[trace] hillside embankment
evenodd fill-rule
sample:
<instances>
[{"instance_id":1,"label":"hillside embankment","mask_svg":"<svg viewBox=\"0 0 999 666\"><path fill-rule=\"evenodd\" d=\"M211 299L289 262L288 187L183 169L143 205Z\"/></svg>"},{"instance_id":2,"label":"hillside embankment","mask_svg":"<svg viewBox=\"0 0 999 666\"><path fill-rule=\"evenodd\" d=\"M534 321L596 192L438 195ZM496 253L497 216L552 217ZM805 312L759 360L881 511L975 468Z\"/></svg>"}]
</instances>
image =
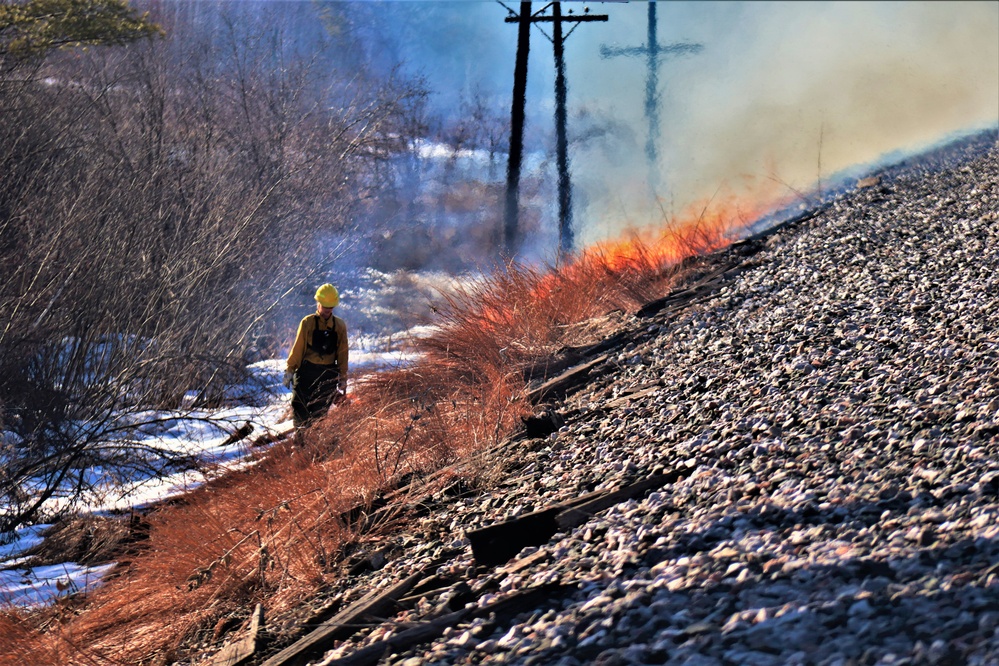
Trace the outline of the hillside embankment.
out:
<instances>
[{"instance_id":1,"label":"hillside embankment","mask_svg":"<svg viewBox=\"0 0 999 666\"><path fill-rule=\"evenodd\" d=\"M542 396L549 433L533 431L478 459L480 486L421 502L421 516L365 547L353 574L330 593L328 608L313 616L311 640L294 617L270 618L263 624L267 645L249 663L515 664L999 664L999 275L999 148L994 130L882 172L807 219L717 255L717 272L684 297L665 300L628 319L612 344L574 360L578 370Z\"/></svg>"}]
</instances>

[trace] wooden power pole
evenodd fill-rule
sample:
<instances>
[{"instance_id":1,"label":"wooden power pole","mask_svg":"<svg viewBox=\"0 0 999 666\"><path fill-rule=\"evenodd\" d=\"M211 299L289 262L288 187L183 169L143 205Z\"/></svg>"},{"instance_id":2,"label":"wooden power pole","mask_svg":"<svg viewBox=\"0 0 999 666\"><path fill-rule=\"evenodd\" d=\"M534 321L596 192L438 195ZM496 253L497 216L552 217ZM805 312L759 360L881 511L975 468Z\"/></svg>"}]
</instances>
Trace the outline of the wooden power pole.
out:
<instances>
[{"instance_id":1,"label":"wooden power pole","mask_svg":"<svg viewBox=\"0 0 999 666\"><path fill-rule=\"evenodd\" d=\"M538 14L531 14L531 2L521 2L520 15L511 11L505 22L518 24L518 45L515 71L514 96L511 117L511 134L505 217L505 233L506 251L512 255L518 242L519 182L522 154L522 138L526 92L527 58L530 24L548 22L553 23L553 35L550 39L553 44L556 74L555 87L555 114L558 184L560 252L564 254L572 251L574 240L571 207L571 186L568 153L566 100L567 94L564 57L564 42L568 35L563 33L563 25L567 23L578 24L582 22L607 21L608 15L572 14L562 15L560 2L549 3ZM543 13L551 8L551 14Z\"/></svg>"},{"instance_id":2,"label":"wooden power pole","mask_svg":"<svg viewBox=\"0 0 999 666\"><path fill-rule=\"evenodd\" d=\"M511 131L508 158L507 181L504 222L504 245L509 256L512 257L516 254L518 243L519 187L522 159L526 96L531 14L531 1L520 2L520 15L513 15L518 24L518 36L511 113Z\"/></svg>"}]
</instances>

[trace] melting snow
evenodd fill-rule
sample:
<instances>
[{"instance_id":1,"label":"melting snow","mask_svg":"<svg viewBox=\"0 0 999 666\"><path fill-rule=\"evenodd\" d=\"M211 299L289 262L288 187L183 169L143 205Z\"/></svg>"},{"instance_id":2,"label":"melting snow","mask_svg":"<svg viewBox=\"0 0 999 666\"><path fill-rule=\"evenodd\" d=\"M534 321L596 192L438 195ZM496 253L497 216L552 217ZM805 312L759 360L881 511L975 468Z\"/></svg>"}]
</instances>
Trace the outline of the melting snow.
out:
<instances>
[{"instance_id":1,"label":"melting snow","mask_svg":"<svg viewBox=\"0 0 999 666\"><path fill-rule=\"evenodd\" d=\"M150 412L138 415L138 421L149 422L139 428L142 441L175 452L195 457L203 463L202 469L121 481L94 469L91 478L97 486L76 509L98 514L146 507L189 491L203 483L208 476L248 465L249 442L266 433L277 433L291 426L289 415L290 391L282 385L285 358L258 362L248 367L251 374L250 386L235 387L238 395L247 395L247 388L256 388L259 406L244 405L211 411L189 410L182 413ZM0 537L0 605L33 606L50 603L58 597L92 589L115 563L89 567L70 562L56 565L29 567L23 554L42 541L41 533L50 525L32 525ZM416 356L397 343L401 337L426 335L425 326L406 333L389 336L356 336L351 339L351 375L412 363ZM237 443L226 443L231 433L247 422L254 426L249 438ZM45 504L45 515L54 515L67 507L66 499L55 499Z\"/></svg>"}]
</instances>

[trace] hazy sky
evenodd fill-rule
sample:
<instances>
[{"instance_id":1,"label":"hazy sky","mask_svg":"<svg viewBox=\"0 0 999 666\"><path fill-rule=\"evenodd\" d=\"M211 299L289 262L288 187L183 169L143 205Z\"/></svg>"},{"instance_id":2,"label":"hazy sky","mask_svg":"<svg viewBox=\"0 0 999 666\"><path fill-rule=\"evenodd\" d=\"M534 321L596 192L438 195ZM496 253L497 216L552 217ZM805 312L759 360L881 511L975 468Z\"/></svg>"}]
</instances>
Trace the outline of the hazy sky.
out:
<instances>
[{"instance_id":1,"label":"hazy sky","mask_svg":"<svg viewBox=\"0 0 999 666\"><path fill-rule=\"evenodd\" d=\"M657 8L659 44L698 43L704 47L698 53L662 58L659 65L660 121L658 197L675 213L720 191L740 193L770 187L787 193L808 188L818 179L856 164L870 163L894 151L925 147L956 131L999 125L999 2L659 2ZM644 57L601 57L601 46L644 46L647 34L648 3L563 3L564 10L609 15L607 23L581 23L566 42L570 135L577 138L571 156L579 237L584 241L618 233L623 226L657 224L663 217L646 190L649 170L644 150L648 129L644 106L647 66ZM508 11L497 2L458 0L450 2L384 2L386 16L407 17L397 53L426 75L442 106L453 106L456 92L477 89L492 95L497 107L508 109L512 89L516 26L502 22ZM532 35L528 100L530 133L552 133L554 70L551 44L536 26ZM546 5L535 1L534 12ZM517 1L505 4L518 11Z\"/></svg>"},{"instance_id":2,"label":"hazy sky","mask_svg":"<svg viewBox=\"0 0 999 666\"><path fill-rule=\"evenodd\" d=\"M658 80L660 130L655 169L650 169L645 150L649 125L644 106L648 68L643 57L601 57L602 48L646 45L648 2L563 2L563 12L607 14L607 23L581 23L565 41L574 208L578 239L586 243L620 234L626 228L661 226L664 217L734 194L744 200L805 191L837 171L877 161L894 152L924 148L958 131L999 126L999 2L918 2L660 2L656 5L659 44L701 44L700 52L659 59ZM462 97L479 91L499 116L509 118L517 27L504 22L506 6L491 0L358 0L328 3L320 0L270 0L267 4L301 27L301 35L329 24L314 18L332 6L363 23L363 58L389 63L402 60L410 72L424 75L439 111L457 115ZM532 146L544 146L553 165L554 70L550 24L532 28L526 133ZM213 0L144 0L164 8L206 8ZM263 3L258 0L236 0L228 5L256 14ZM547 3L533 2L533 11L541 11ZM519 11L519 1L505 5Z\"/></svg>"}]
</instances>

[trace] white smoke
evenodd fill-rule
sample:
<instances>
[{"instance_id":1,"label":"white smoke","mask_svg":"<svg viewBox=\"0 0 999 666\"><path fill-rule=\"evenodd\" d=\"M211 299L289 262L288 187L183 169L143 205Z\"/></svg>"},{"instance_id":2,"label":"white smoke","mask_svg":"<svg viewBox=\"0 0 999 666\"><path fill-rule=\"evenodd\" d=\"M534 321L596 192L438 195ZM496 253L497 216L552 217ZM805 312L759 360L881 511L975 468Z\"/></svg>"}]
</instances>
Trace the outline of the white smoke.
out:
<instances>
[{"instance_id":1,"label":"white smoke","mask_svg":"<svg viewBox=\"0 0 999 666\"><path fill-rule=\"evenodd\" d=\"M601 57L601 46L643 46L647 40L648 2L563 2L563 12L608 14L608 22L581 23L565 40L574 213L577 242L586 244L620 235L625 229L662 225L665 218L726 191L753 197L764 187L777 194L793 195L850 166L874 163L886 155L925 148L957 132L999 125L999 2L701 2L659 2L657 8L659 44L702 44L700 52L664 58L659 64L660 120L656 190L652 192L644 147L649 130L644 108L647 68L644 57ZM293 6L304 35L322 22L307 19L332 7L362 44L365 58L404 63L406 72L425 76L436 111L454 116L472 93L482 94L498 116L509 118L517 37L517 25L504 22L508 10L494 0L354 1L269 0ZM554 72L550 23L532 28L527 101L526 147L535 163L554 170L553 140ZM235 5L251 13L264 2L245 1L210 3L228 13ZM547 242L556 226L554 199L546 212ZM531 10L538 13L548 3L534 2ZM503 0L517 12L521 3ZM502 207L502 200L482 204Z\"/></svg>"},{"instance_id":2,"label":"white smoke","mask_svg":"<svg viewBox=\"0 0 999 666\"><path fill-rule=\"evenodd\" d=\"M958 131L999 125L999 2L796 3L792 2L714 3L659 3L659 43L698 42L705 46L699 54L662 60L660 69L662 139L659 152L665 210L678 212L694 202L710 198L722 185L735 192L768 184L788 194L810 188L820 178L854 165L872 162L889 153L926 147ZM619 160L620 146L607 151L607 139L573 154L574 185L590 203L579 220L581 240L589 242L619 233L623 227L661 224L664 211L651 202L645 189L643 106L645 62L639 58L598 59L593 46L576 45L569 75L582 83L571 88L570 101L593 113L609 115L632 130L621 134L621 142L632 142L630 161ZM632 2L613 15L607 29L630 23L631 44L644 44L645 3Z\"/></svg>"}]
</instances>

